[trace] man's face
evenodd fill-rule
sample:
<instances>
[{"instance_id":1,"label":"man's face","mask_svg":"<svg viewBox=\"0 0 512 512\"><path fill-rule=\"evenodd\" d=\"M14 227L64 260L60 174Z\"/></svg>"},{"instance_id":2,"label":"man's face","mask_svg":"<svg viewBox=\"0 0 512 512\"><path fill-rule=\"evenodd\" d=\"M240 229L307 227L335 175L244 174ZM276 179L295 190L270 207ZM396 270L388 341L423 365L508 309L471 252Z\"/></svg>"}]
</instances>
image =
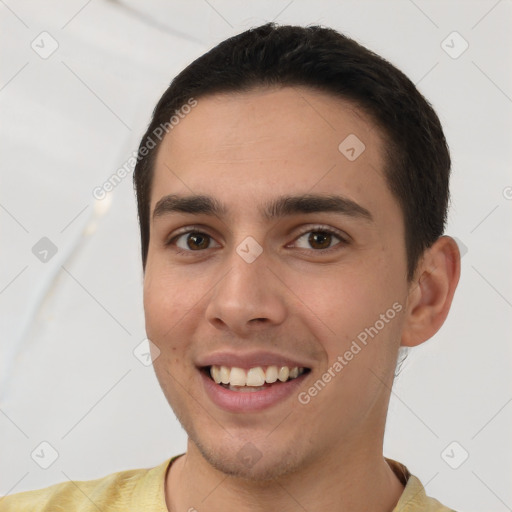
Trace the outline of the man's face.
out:
<instances>
[{"instance_id":1,"label":"man's face","mask_svg":"<svg viewBox=\"0 0 512 512\"><path fill-rule=\"evenodd\" d=\"M154 362L156 374L165 395L195 447L210 464L227 473L259 480L286 474L303 465L319 463L330 453L342 459L362 450L381 450L385 418L403 323L408 289L403 217L397 202L387 187L383 172L385 147L383 139L373 123L349 103L309 88L285 88L199 98L197 106L165 137L157 157L151 197L150 240L144 284L144 299L147 336L161 352ZM307 368L299 378L260 387L228 388L207 377L209 365L226 366L231 379L240 378L239 366L256 382L284 364ZM160 200L169 195L178 197L207 196L224 209L214 214L194 203L180 212ZM341 197L334 212L318 202L288 200L281 209L268 207L284 198L304 196ZM158 216L152 213L160 201Z\"/></svg>"}]
</instances>

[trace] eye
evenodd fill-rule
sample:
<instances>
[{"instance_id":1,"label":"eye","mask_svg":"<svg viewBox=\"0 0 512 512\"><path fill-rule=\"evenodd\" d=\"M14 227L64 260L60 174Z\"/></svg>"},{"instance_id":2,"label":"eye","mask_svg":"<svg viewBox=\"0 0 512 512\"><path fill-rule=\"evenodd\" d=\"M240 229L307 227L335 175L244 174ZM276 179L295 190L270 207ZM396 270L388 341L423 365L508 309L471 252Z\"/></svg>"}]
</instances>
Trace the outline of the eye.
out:
<instances>
[{"instance_id":1,"label":"eye","mask_svg":"<svg viewBox=\"0 0 512 512\"><path fill-rule=\"evenodd\" d=\"M308 231L304 233L295 240L295 245L302 249L310 249L312 248L316 251L324 251L335 247L343 243L348 243L346 239L341 236L342 235L337 232L328 228L318 227L313 230Z\"/></svg>"},{"instance_id":2,"label":"eye","mask_svg":"<svg viewBox=\"0 0 512 512\"><path fill-rule=\"evenodd\" d=\"M175 245L179 249L178 252L182 252L199 251L210 248L214 238L207 234L196 230L190 230L173 237L166 245ZM219 247L219 244L215 245Z\"/></svg>"}]
</instances>

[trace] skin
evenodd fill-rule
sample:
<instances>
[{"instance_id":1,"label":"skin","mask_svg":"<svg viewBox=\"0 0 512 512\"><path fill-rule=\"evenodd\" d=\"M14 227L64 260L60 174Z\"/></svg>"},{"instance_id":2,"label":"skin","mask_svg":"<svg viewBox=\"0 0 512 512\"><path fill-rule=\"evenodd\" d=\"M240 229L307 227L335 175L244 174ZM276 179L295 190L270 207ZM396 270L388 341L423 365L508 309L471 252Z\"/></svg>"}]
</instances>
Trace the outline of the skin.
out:
<instances>
[{"instance_id":1,"label":"skin","mask_svg":"<svg viewBox=\"0 0 512 512\"><path fill-rule=\"evenodd\" d=\"M250 511L306 509L311 512L335 507L339 510L392 511L404 488L382 456L385 421L399 346L416 346L436 333L446 318L459 277L460 257L455 241L443 236L423 255L412 282L408 282L403 215L383 176L385 140L372 121L348 102L305 87L285 87L198 98L198 105L165 137L157 157L151 197L151 211L164 195L211 195L226 205L227 213L219 217L202 214L173 213L151 219L149 248L144 280L144 301L147 335L160 352L153 365L164 394L188 435L187 453L172 464L165 483L168 510ZM311 370L298 391L307 391L350 346L357 335L373 324L396 302L403 308L306 406L298 402L297 393L269 409L245 414L228 413L211 402L205 393L195 362L200 356L221 350L270 350L305 361ZM268 220L260 215L259 206L279 196L298 194L343 195L370 211L372 220L329 212L304 213ZM355 161L349 161L337 148L349 134L355 134L367 147ZM235 249L249 235L264 249L260 256L249 265ZM330 251L308 242L309 234L322 232L321 226L340 231L346 239L326 238ZM237 453L250 441L262 457L252 466L237 458ZM179 229L195 227L209 237L200 250L186 234L177 239Z\"/></svg>"}]
</instances>

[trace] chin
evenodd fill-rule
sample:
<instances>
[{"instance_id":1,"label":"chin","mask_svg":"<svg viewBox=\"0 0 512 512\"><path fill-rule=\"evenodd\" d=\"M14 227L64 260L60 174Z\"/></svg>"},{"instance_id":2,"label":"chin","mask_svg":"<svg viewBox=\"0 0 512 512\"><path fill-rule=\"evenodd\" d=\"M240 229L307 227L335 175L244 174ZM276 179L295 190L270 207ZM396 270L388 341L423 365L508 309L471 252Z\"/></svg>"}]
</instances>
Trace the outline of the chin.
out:
<instances>
[{"instance_id":1,"label":"chin","mask_svg":"<svg viewBox=\"0 0 512 512\"><path fill-rule=\"evenodd\" d=\"M238 447L238 443L228 440L229 444L226 448L218 445L207 448L196 441L193 441L203 458L215 469L234 478L256 482L266 482L278 479L294 472L302 465L296 448L289 450L268 446L260 450L250 440Z\"/></svg>"}]
</instances>

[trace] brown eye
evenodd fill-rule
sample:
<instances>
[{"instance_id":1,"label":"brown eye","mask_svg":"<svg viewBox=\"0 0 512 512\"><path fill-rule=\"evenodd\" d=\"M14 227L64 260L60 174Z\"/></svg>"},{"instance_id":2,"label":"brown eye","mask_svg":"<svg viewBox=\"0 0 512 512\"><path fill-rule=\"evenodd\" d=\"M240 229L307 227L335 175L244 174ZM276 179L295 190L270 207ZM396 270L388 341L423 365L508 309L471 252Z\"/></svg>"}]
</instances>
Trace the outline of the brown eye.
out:
<instances>
[{"instance_id":1,"label":"brown eye","mask_svg":"<svg viewBox=\"0 0 512 512\"><path fill-rule=\"evenodd\" d=\"M343 247L349 242L340 234L332 230L325 228L318 228L316 229L305 232L295 240L294 245L299 248L302 249L312 250L316 252L326 252L329 250Z\"/></svg>"},{"instance_id":2,"label":"brown eye","mask_svg":"<svg viewBox=\"0 0 512 512\"><path fill-rule=\"evenodd\" d=\"M188 253L201 251L215 247L221 247L209 234L194 230L189 230L178 235L169 240L166 245L175 246L178 253Z\"/></svg>"},{"instance_id":3,"label":"brown eye","mask_svg":"<svg viewBox=\"0 0 512 512\"><path fill-rule=\"evenodd\" d=\"M330 233L320 232L311 232L308 238L308 241L311 246L316 249L325 249L330 247L332 239L332 235Z\"/></svg>"},{"instance_id":4,"label":"brown eye","mask_svg":"<svg viewBox=\"0 0 512 512\"><path fill-rule=\"evenodd\" d=\"M190 233L187 237L186 243L188 248L192 250L199 250L208 248L210 240L209 236L202 233Z\"/></svg>"}]
</instances>

